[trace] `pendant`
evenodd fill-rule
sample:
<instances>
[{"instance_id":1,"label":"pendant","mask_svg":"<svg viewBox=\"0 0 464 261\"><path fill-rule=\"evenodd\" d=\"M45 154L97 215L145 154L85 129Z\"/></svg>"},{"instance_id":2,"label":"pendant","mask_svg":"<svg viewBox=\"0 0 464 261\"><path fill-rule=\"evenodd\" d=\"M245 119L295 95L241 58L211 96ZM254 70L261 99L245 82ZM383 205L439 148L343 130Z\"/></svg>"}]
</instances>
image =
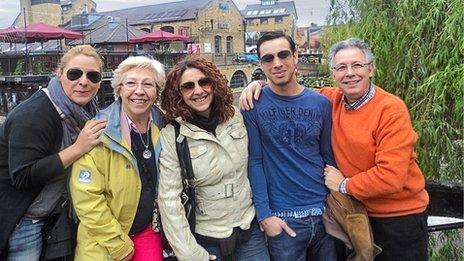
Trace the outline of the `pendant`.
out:
<instances>
[{"instance_id":1,"label":"pendant","mask_svg":"<svg viewBox=\"0 0 464 261\"><path fill-rule=\"evenodd\" d=\"M148 149L146 149L144 150L142 155L144 159L150 159L152 155L152 152Z\"/></svg>"}]
</instances>

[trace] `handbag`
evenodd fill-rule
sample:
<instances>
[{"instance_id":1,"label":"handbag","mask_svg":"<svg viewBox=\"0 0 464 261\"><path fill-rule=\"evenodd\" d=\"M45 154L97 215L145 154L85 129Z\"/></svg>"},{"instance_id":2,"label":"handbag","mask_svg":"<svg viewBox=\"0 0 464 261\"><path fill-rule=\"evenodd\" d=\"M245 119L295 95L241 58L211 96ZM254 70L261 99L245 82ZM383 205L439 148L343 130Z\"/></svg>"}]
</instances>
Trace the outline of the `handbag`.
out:
<instances>
[{"instance_id":1,"label":"handbag","mask_svg":"<svg viewBox=\"0 0 464 261\"><path fill-rule=\"evenodd\" d=\"M195 212L196 205L195 198L195 188L193 184L194 176L188 144L187 139L184 137L180 143L177 140L180 130L180 124L174 120L172 123L175 129L176 149L180 165L183 188L181 195L181 203L183 204L186 216L191 230L193 235L195 232L195 225L196 221Z\"/></svg>"},{"instance_id":2,"label":"handbag","mask_svg":"<svg viewBox=\"0 0 464 261\"><path fill-rule=\"evenodd\" d=\"M40 260L53 260L59 258L62 260L73 260L76 243L77 229L78 224L73 219L70 215L71 199L65 195L62 195L59 201L47 219L44 226L42 234L43 238L43 246Z\"/></svg>"},{"instance_id":3,"label":"handbag","mask_svg":"<svg viewBox=\"0 0 464 261\"><path fill-rule=\"evenodd\" d=\"M40 260L52 260L60 258L62 260L73 260L76 244L78 224L78 220L69 195L69 191L65 191L61 196L55 207L47 218L42 232L43 242L42 251ZM75 120L65 114L51 98L49 90L45 88L46 89L41 89L47 96L62 120L73 127L78 132L80 132L80 128ZM68 176L68 184L69 182L69 174Z\"/></svg>"}]
</instances>

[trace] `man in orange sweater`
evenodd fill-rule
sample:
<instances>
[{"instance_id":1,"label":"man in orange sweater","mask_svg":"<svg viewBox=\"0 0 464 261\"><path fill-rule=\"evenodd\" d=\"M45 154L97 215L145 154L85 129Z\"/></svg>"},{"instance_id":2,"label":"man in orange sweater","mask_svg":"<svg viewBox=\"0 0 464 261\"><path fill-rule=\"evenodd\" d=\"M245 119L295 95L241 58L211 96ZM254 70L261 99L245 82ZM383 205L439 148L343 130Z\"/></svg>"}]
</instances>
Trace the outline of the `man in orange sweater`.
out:
<instances>
[{"instance_id":1,"label":"man in orange sweater","mask_svg":"<svg viewBox=\"0 0 464 261\"><path fill-rule=\"evenodd\" d=\"M375 68L373 55L368 45L361 40L352 38L333 45L329 53L329 58L333 76L339 88L324 88L321 92L332 100L332 145L339 170L329 165L325 170L325 184L331 189L354 196L364 204L369 214L375 241L384 250L375 260L427 260L428 255L427 248L428 242L426 209L429 199L425 188L425 180L417 163L414 148L418 137L413 129L407 107L401 99L372 84L371 79Z\"/></svg>"},{"instance_id":2,"label":"man in orange sweater","mask_svg":"<svg viewBox=\"0 0 464 261\"><path fill-rule=\"evenodd\" d=\"M333 45L329 54L330 66L338 88L324 88L319 91L332 101L332 145L338 167L325 166L325 183L328 188L354 196L364 204L368 212L376 244L384 250L374 260L428 260L428 252L427 215L426 210L429 200L425 187L425 180L416 160L414 146L417 140L417 135L413 129L407 107L401 99L385 91L371 82L375 68L373 55L368 45L361 40L352 38ZM241 96L241 106L245 109L252 107L253 88L247 88ZM259 91L255 92L253 97L257 98Z\"/></svg>"}]
</instances>

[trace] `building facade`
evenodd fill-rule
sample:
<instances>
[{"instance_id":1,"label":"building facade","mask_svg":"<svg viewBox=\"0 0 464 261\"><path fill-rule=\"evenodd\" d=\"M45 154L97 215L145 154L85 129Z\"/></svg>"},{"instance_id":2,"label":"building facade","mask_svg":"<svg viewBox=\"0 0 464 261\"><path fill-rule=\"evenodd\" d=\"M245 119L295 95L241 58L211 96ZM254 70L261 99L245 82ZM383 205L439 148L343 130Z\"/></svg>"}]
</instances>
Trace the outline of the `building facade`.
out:
<instances>
[{"instance_id":1,"label":"building facade","mask_svg":"<svg viewBox=\"0 0 464 261\"><path fill-rule=\"evenodd\" d=\"M296 40L297 32L297 22L298 18L294 2L293 1L281 2L277 0L261 0L260 4L247 5L245 9L242 12L246 25L245 41L246 51L255 51L257 41L262 33L280 31Z\"/></svg>"},{"instance_id":2,"label":"building facade","mask_svg":"<svg viewBox=\"0 0 464 261\"><path fill-rule=\"evenodd\" d=\"M85 15L79 15L72 18L69 29L79 31L89 31L94 30L110 20L117 19L121 21L127 21L128 25L147 32L161 30L190 37L190 43L199 45L201 53L212 54L218 54L232 55L235 53L244 51L244 21L242 16L235 3L231 0L198 0L196 1L186 0L176 2L137 7L97 13L92 13Z\"/></svg>"},{"instance_id":3,"label":"building facade","mask_svg":"<svg viewBox=\"0 0 464 261\"><path fill-rule=\"evenodd\" d=\"M77 14L96 12L96 3L91 0L62 0L64 1L56 0L20 0L20 12L11 26L24 26L24 16L26 19L26 24L44 23L54 25L60 25L65 24L70 21L71 17Z\"/></svg>"}]
</instances>

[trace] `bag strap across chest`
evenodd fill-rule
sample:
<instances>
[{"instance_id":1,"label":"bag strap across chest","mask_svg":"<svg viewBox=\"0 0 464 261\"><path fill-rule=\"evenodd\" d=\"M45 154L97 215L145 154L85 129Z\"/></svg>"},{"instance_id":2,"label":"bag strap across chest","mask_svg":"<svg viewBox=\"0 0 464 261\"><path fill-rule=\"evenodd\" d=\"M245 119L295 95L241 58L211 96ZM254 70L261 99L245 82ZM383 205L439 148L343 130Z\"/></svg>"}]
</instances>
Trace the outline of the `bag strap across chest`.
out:
<instances>
[{"instance_id":1,"label":"bag strap across chest","mask_svg":"<svg viewBox=\"0 0 464 261\"><path fill-rule=\"evenodd\" d=\"M195 210L196 206L195 199L195 188L193 184L194 174L187 139L185 136L181 142L177 141L179 136L180 130L180 124L174 120L172 123L175 129L175 133L176 151L178 156L181 172L182 181L183 185L183 190L181 196L181 201L184 206L185 211L189 224L190 228L193 234L195 231Z\"/></svg>"}]
</instances>

